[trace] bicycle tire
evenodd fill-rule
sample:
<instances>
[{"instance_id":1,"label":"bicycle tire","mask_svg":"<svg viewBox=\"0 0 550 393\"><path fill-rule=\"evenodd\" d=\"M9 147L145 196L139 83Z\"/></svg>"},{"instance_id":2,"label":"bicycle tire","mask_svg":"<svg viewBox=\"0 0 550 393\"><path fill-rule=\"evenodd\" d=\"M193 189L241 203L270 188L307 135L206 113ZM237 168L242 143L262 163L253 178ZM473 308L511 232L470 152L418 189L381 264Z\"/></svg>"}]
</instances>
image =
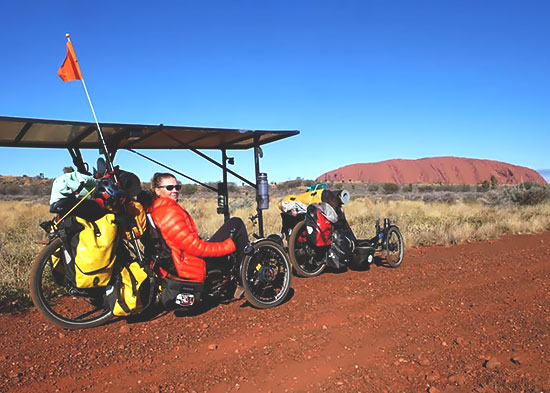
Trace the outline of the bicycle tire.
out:
<instances>
[{"instance_id":1,"label":"bicycle tire","mask_svg":"<svg viewBox=\"0 0 550 393\"><path fill-rule=\"evenodd\" d=\"M387 263L392 267L395 268L399 267L402 263L404 255L404 243L402 235L398 227L392 224L388 229L385 236L384 249L385 254Z\"/></svg>"},{"instance_id":2,"label":"bicycle tire","mask_svg":"<svg viewBox=\"0 0 550 393\"><path fill-rule=\"evenodd\" d=\"M253 252L244 258L241 268L241 279L246 298L250 304L257 308L263 309L277 306L285 301L289 293L291 284L291 265L283 248L273 240L263 239L253 244Z\"/></svg>"},{"instance_id":3,"label":"bicycle tire","mask_svg":"<svg viewBox=\"0 0 550 393\"><path fill-rule=\"evenodd\" d=\"M61 257L59 263L63 263L63 257L59 255L64 251L62 241L58 237L43 248L33 262L30 275L30 292L33 303L44 317L58 326L69 329L82 329L94 327L102 324L113 316L112 311L103 307L103 298L104 288L96 288L85 292L90 296L75 296L70 294L64 285L56 281L52 266L54 254L56 258Z\"/></svg>"},{"instance_id":4,"label":"bicycle tire","mask_svg":"<svg viewBox=\"0 0 550 393\"><path fill-rule=\"evenodd\" d=\"M288 254L294 270L298 276L308 278L320 275L326 269L326 253L316 250L305 242L299 242L300 235L304 234L306 225L305 221L302 221L297 223L293 229L288 242Z\"/></svg>"}]
</instances>

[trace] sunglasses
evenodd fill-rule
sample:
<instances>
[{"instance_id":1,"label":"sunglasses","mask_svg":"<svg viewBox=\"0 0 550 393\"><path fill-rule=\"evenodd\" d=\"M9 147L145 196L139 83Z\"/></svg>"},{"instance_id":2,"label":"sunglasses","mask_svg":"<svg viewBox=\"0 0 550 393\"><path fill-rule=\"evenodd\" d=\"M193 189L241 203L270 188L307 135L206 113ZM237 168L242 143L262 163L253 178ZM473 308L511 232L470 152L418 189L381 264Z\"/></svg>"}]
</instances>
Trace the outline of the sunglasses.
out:
<instances>
[{"instance_id":1,"label":"sunglasses","mask_svg":"<svg viewBox=\"0 0 550 393\"><path fill-rule=\"evenodd\" d=\"M156 188L166 188L167 191L171 191L175 188L178 191L180 191L182 187L182 186L178 184L179 185L173 185L159 186Z\"/></svg>"}]
</instances>

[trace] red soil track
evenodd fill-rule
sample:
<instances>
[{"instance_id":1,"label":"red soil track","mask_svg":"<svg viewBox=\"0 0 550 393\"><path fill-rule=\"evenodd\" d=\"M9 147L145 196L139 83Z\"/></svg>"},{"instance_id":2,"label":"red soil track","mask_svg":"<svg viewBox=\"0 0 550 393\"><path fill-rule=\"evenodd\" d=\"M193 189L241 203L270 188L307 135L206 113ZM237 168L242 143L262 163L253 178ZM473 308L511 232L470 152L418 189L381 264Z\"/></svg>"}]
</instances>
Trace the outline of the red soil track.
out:
<instances>
[{"instance_id":1,"label":"red soil track","mask_svg":"<svg viewBox=\"0 0 550 393\"><path fill-rule=\"evenodd\" d=\"M293 279L294 296L286 303L272 310L254 310L241 301L216 307L196 316L178 316L172 312L147 321L130 323L122 319L94 329L79 331L62 330L45 322L35 309L18 315L0 315L0 391L7 392L400 392L550 392L550 231L544 234L507 236L497 240L449 247L432 247L407 250L403 264L398 270L375 266L367 271L349 271L341 274L327 273L312 279Z\"/></svg>"}]
</instances>

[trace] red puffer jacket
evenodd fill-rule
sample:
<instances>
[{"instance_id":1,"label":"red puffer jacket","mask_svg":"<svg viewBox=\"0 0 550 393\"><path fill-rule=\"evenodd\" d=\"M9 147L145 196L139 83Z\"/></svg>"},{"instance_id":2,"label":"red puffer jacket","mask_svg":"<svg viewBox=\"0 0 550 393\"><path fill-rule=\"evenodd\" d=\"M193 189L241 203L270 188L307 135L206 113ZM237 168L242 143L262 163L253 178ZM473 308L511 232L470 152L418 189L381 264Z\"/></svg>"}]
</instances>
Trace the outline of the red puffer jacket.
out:
<instances>
[{"instance_id":1,"label":"red puffer jacket","mask_svg":"<svg viewBox=\"0 0 550 393\"><path fill-rule=\"evenodd\" d=\"M165 241L172 251L172 257L177 271L180 277L198 282L204 281L206 274L205 261L201 258L210 257L217 257L229 254L236 250L234 242L229 238L222 242L208 242L200 239L198 235L194 221L187 211L183 208L175 201L169 198L157 198L149 210L154 222L160 231Z\"/></svg>"}]
</instances>

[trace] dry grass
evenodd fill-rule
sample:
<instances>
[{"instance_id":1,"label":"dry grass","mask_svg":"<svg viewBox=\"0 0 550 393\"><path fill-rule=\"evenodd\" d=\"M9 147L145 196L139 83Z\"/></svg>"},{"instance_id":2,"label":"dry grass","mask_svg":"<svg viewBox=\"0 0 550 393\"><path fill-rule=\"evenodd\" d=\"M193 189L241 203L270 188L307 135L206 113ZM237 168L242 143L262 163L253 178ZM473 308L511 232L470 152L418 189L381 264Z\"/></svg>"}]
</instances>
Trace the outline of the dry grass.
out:
<instances>
[{"instance_id":1,"label":"dry grass","mask_svg":"<svg viewBox=\"0 0 550 393\"><path fill-rule=\"evenodd\" d=\"M49 219L48 207L44 204L38 204L26 202L0 202L0 310L24 307L30 305L30 297L28 287L28 280L30 267L34 258L38 253L42 246L35 242L43 237L43 230L37 225L42 221Z\"/></svg>"},{"instance_id":2,"label":"dry grass","mask_svg":"<svg viewBox=\"0 0 550 393\"><path fill-rule=\"evenodd\" d=\"M428 203L420 201L386 201L358 198L345 206L346 215L351 226L359 238L371 237L374 233L374 225L377 217L387 217L401 228L407 247L436 244L450 244L494 238L505 233L531 233L550 230L550 202L531 206L507 206L491 207L475 202L470 203L460 202L454 204L442 203ZM45 238L45 234L38 226L39 222L52 218L46 205L26 202L0 202L0 310L6 310L26 307L31 303L28 288L28 277L31 264L41 247L37 241ZM182 204L195 220L199 232L204 239L210 236L223 224L223 215L213 214L216 210L216 199L193 200L187 199ZM241 217L245 223L250 234L258 231L247 218L256 213L254 199L250 198L231 201L231 215ZM279 233L281 228L280 215L274 199L270 209L264 212L264 234Z\"/></svg>"},{"instance_id":3,"label":"dry grass","mask_svg":"<svg viewBox=\"0 0 550 393\"><path fill-rule=\"evenodd\" d=\"M393 201L379 202L366 199L359 199L353 201L345 207L346 215L351 226L359 237L369 237L373 235L376 217L387 217L401 228L407 247L436 244L453 244L469 241L483 240L497 237L505 233L532 233L550 230L550 203L541 204L533 206L520 206L514 205L508 206L492 207L476 202L469 203L459 202L455 204L437 203L427 203L420 201Z\"/></svg>"}]
</instances>

